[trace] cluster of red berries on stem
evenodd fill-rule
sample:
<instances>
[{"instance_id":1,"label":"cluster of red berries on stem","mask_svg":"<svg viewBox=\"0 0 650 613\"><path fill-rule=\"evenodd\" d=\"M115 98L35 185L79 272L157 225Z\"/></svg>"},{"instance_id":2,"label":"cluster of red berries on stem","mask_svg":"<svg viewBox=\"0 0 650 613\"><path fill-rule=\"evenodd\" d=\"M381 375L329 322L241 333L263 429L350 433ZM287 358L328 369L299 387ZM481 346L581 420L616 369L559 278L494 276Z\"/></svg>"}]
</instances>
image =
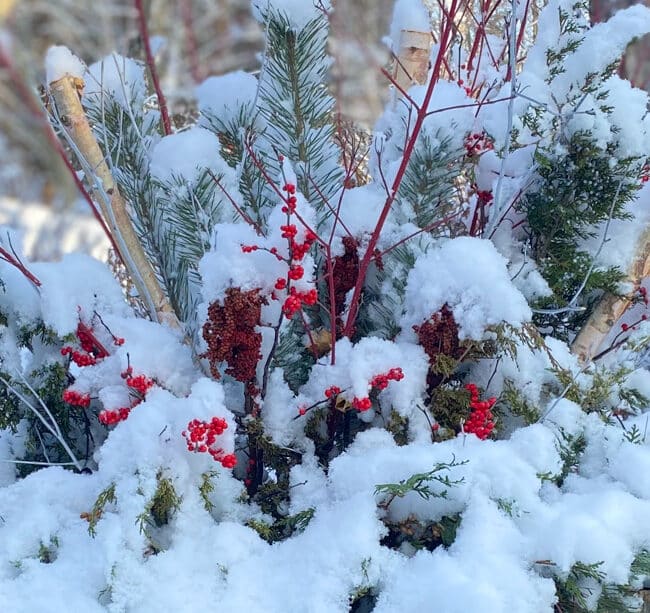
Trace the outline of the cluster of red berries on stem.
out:
<instances>
[{"instance_id":1,"label":"cluster of red berries on stem","mask_svg":"<svg viewBox=\"0 0 650 613\"><path fill-rule=\"evenodd\" d=\"M403 379L404 375L400 366L389 370L388 372L374 376L370 382L371 387L380 391L386 389L391 381L399 381ZM359 411L362 412L371 409L372 403L369 397L361 397L363 398L354 397L352 401L352 406Z\"/></svg>"},{"instance_id":2,"label":"cluster of red berries on stem","mask_svg":"<svg viewBox=\"0 0 650 613\"><path fill-rule=\"evenodd\" d=\"M331 386L325 390L324 394L327 399L330 399L337 396L337 395L341 393L341 388L338 388L340 387L333 385L335 386Z\"/></svg>"},{"instance_id":3,"label":"cluster of red berries on stem","mask_svg":"<svg viewBox=\"0 0 650 613\"><path fill-rule=\"evenodd\" d=\"M69 346L62 347L61 351L61 355L65 356L69 355L71 360L78 366L82 367L94 365L100 360L108 356L108 352L101 342L99 341L91 328L82 322L79 322L76 331L76 335L82 351L76 350ZM118 346L124 343L124 339L113 336L114 342Z\"/></svg>"},{"instance_id":4,"label":"cluster of red berries on stem","mask_svg":"<svg viewBox=\"0 0 650 613\"><path fill-rule=\"evenodd\" d=\"M80 321L77 326L75 333L81 350L74 349L70 346L65 346L61 348L60 352L62 356L70 356L70 360L80 367L85 367L94 365L105 358L110 354L96 336L92 328ZM63 393L62 400L67 403L72 405L86 408L90 405L91 399L89 394L80 392L72 389L66 389ZM112 334L115 345L123 345L124 339L116 337Z\"/></svg>"},{"instance_id":5,"label":"cluster of red berries on stem","mask_svg":"<svg viewBox=\"0 0 650 613\"><path fill-rule=\"evenodd\" d=\"M467 156L472 157L477 156L486 151L491 150L494 148L492 141L484 131L480 133L472 133L467 136L464 144Z\"/></svg>"},{"instance_id":6,"label":"cluster of red berries on stem","mask_svg":"<svg viewBox=\"0 0 650 613\"><path fill-rule=\"evenodd\" d=\"M301 263L318 237L312 230L307 229L304 242L298 242L296 238L299 231L296 225L288 222L280 227L282 238L287 239L289 246L289 259L284 259L275 246L267 250L280 261L286 262L289 267L286 278L282 277L277 278L274 285L274 290L281 291L289 288L289 292L283 303L282 311L286 317L290 319L305 306L313 306L318 301L318 295L315 289L300 293L295 287L289 287L291 281L297 281L303 278L306 271ZM287 182L282 188L287 194L284 198L285 204L281 210L289 216L295 212L297 202L295 185ZM241 245L242 252L249 254L261 248L255 245ZM272 292L271 298L277 300L276 292Z\"/></svg>"},{"instance_id":7,"label":"cluster of red berries on stem","mask_svg":"<svg viewBox=\"0 0 650 613\"><path fill-rule=\"evenodd\" d=\"M188 451L200 453L209 453L215 461L221 463L223 467L229 469L234 468L237 462L235 454L227 454L221 447L214 447L218 437L229 427L225 419L217 417L213 417L209 422L194 419L188 423L187 430L182 432L182 436L186 439Z\"/></svg>"},{"instance_id":8,"label":"cluster of red berries on stem","mask_svg":"<svg viewBox=\"0 0 650 613\"><path fill-rule=\"evenodd\" d=\"M121 373L121 376L125 381L133 398L129 407L122 407L115 409L105 409L101 411L98 416L99 421L105 425L114 425L127 419L132 409L142 402L146 394L153 385L154 381L144 375L133 376L133 369L129 365L126 370Z\"/></svg>"},{"instance_id":9,"label":"cluster of red berries on stem","mask_svg":"<svg viewBox=\"0 0 650 613\"><path fill-rule=\"evenodd\" d=\"M75 390L70 389L66 389L63 393L62 398L63 401L71 405L82 407L89 407L91 400L90 395L86 393L82 393Z\"/></svg>"},{"instance_id":10,"label":"cluster of red berries on stem","mask_svg":"<svg viewBox=\"0 0 650 613\"><path fill-rule=\"evenodd\" d=\"M481 402L479 398L478 388L475 384L471 383L464 386L470 393L471 397L470 404L472 411L469 418L465 422L463 426L463 431L468 434L475 434L481 440L485 440L492 432L495 425L494 420L494 416L491 410L496 402L496 398L493 397Z\"/></svg>"}]
</instances>

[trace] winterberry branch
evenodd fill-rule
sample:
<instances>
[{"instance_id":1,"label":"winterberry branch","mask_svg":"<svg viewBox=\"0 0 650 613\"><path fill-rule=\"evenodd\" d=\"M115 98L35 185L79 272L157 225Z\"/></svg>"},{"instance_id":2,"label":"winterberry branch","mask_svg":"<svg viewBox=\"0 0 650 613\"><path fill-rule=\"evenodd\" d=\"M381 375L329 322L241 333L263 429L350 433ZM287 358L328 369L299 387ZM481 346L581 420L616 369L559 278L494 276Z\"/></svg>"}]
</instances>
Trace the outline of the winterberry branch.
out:
<instances>
[{"instance_id":1,"label":"winterberry branch","mask_svg":"<svg viewBox=\"0 0 650 613\"><path fill-rule=\"evenodd\" d=\"M344 336L351 336L354 328L360 305L360 298L367 271L373 257L375 248L403 180L408 165L412 156L426 117L427 110L440 75L443 58L447 52L454 26L453 17L456 13L459 0L451 0L449 14L444 25L438 52L431 77L421 107L417 112L415 123L413 130L404 153L390 192L385 202L374 230L359 265L359 271L357 281L353 290L348 317L343 332Z\"/></svg>"},{"instance_id":2,"label":"winterberry branch","mask_svg":"<svg viewBox=\"0 0 650 613\"><path fill-rule=\"evenodd\" d=\"M158 104L161 115L162 122L165 136L172 134L172 128L167 106L167 102L161 87L157 70L155 64L155 60L151 48L151 42L142 0L134 0L134 4L136 9L140 36L144 47L147 65L152 79L152 83L158 100Z\"/></svg>"}]
</instances>

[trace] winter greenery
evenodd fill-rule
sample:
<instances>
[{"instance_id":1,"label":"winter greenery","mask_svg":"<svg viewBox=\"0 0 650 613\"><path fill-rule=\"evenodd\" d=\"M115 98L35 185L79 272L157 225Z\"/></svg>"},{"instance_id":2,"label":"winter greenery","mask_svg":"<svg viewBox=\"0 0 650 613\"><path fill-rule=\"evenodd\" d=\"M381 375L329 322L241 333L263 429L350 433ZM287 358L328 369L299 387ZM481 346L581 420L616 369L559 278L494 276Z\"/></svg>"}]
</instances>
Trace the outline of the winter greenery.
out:
<instances>
[{"instance_id":1,"label":"winter greenery","mask_svg":"<svg viewBox=\"0 0 650 613\"><path fill-rule=\"evenodd\" d=\"M543 10L531 42L531 3L484 3L396 1L393 30L434 31L424 55L428 78L405 91L391 85L391 99L371 136L342 120L329 80L328 33L332 8L327 1L271 0L252 7L267 39L257 75L238 72L207 78L195 91L197 113L175 114L171 130L160 119L164 101L153 66L113 54L86 69L59 49L48 55L50 121L71 159L88 202L109 214L123 197L131 220L105 220L114 248L112 267L77 253L55 263L27 262L17 236L5 228L0 235L0 596L15 613L191 611L212 602L225 611L488 611L636 611L650 566L650 470L647 293L645 286L650 126L647 95L617 76L617 62L631 39L650 31L650 10L637 5L592 28L584 4L552 0ZM577 355L573 341L610 297L628 300L623 320L596 322L610 330L593 355ZM134 289L138 272L125 223L131 224L157 285L172 309L169 313ZM88 122L71 126L53 92L64 81ZM88 160L90 148L99 146L115 185L110 187ZM492 19L489 29L461 28L468 17Z\"/></svg>"}]
</instances>

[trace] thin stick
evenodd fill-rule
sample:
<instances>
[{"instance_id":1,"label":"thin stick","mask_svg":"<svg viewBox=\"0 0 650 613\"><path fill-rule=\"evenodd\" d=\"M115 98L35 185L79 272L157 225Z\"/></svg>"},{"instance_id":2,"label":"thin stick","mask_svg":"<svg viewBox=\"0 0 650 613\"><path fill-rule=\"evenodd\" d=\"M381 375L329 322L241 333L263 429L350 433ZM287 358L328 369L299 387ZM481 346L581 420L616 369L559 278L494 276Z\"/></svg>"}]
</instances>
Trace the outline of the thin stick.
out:
<instances>
[{"instance_id":1,"label":"thin stick","mask_svg":"<svg viewBox=\"0 0 650 613\"><path fill-rule=\"evenodd\" d=\"M109 202L103 202L103 212L111 227L112 234L122 242L119 251L141 295L150 306L152 318L159 321L165 321L173 327L179 328L180 324L167 298L158 282L154 271L135 232L124 200L114 180L82 107L79 92L84 82L67 75L49 85L56 104L59 117L66 117L66 123L64 133L76 147L80 161L85 161L96 180L100 193L105 193Z\"/></svg>"},{"instance_id":2,"label":"thin stick","mask_svg":"<svg viewBox=\"0 0 650 613\"><path fill-rule=\"evenodd\" d=\"M147 64L157 98L165 135L170 135L172 132L171 123L168 111L167 102L161 88L159 78L151 48L150 39L142 0L134 0L134 4L137 12L139 31L144 46Z\"/></svg>"}]
</instances>

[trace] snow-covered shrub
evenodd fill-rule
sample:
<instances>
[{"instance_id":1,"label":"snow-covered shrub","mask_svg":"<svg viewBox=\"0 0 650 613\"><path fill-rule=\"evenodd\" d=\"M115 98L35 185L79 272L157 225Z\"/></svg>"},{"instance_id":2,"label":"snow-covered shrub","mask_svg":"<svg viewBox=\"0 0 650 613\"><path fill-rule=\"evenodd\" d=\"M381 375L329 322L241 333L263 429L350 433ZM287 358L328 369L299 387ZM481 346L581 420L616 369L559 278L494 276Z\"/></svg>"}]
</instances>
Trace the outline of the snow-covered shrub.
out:
<instances>
[{"instance_id":1,"label":"snow-covered shrub","mask_svg":"<svg viewBox=\"0 0 650 613\"><path fill-rule=\"evenodd\" d=\"M650 444L646 439L650 378L644 364L650 324L645 323L647 241L643 209L649 206L647 96L614 75L613 64L631 39L650 30L650 10L635 6L590 29L580 5L553 0L539 17L540 36L528 49L527 4L485 12L508 21L456 32L472 5L452 0L443 12L417 0L397 1L391 36L420 35L424 48L390 42L397 55L392 98L371 137L342 122L328 86L328 2L273 0L253 7L267 38L259 76L239 72L209 78L196 89L198 115L173 130L153 67L151 96L143 65L114 54L86 70L62 47L47 54L52 120L83 172L86 192L120 259L117 282L103 265L76 255L55 264L26 263L8 239L0 244L0 382L0 540L0 591L12 611L190 611L211 602L228 611L539 611L634 610L644 576L650 573L650 531L641 519L650 512ZM423 62L422 83L404 82L400 69Z\"/></svg>"}]
</instances>

